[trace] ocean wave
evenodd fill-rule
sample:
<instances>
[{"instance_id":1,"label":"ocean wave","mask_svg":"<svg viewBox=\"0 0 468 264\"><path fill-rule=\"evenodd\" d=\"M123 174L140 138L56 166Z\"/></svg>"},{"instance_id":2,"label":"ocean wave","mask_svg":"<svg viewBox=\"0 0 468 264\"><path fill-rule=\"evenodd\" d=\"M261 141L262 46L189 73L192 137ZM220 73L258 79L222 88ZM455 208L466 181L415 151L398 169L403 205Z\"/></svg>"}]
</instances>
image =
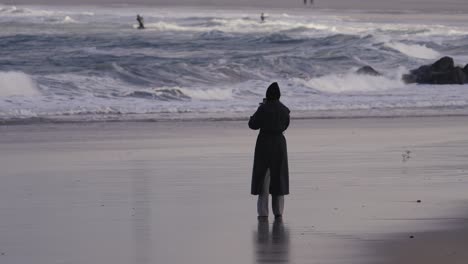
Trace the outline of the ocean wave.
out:
<instances>
[{"instance_id":1,"label":"ocean wave","mask_svg":"<svg viewBox=\"0 0 468 264\"><path fill-rule=\"evenodd\" d=\"M338 31L336 26L323 23L311 22L301 22L285 20L281 19L263 22L263 23L256 19L244 18L215 18L203 23L195 23L189 24L180 22L180 23L175 22L161 21L145 24L146 28L161 31L169 31L208 32L213 31L229 33L267 33L287 31L294 32L301 32L309 30L325 31L332 33L352 33L354 32L344 28ZM137 29L137 23L132 26Z\"/></svg>"},{"instance_id":2,"label":"ocean wave","mask_svg":"<svg viewBox=\"0 0 468 264\"><path fill-rule=\"evenodd\" d=\"M18 7L13 5L9 5L3 6L0 5L0 14L4 15L23 16L49 16L54 14L54 12L52 11L42 9L32 8Z\"/></svg>"},{"instance_id":3,"label":"ocean wave","mask_svg":"<svg viewBox=\"0 0 468 264\"><path fill-rule=\"evenodd\" d=\"M345 74L332 74L314 78L307 80L299 79L295 79L295 82L323 93L350 93L361 92L359 93L368 92L380 92L395 89L403 88L405 85L401 79L401 72L405 71L404 69L400 69L393 77L382 76L376 76L356 74L355 72L349 72Z\"/></svg>"},{"instance_id":4,"label":"ocean wave","mask_svg":"<svg viewBox=\"0 0 468 264\"><path fill-rule=\"evenodd\" d=\"M69 16L65 16L62 21L62 23L67 24L74 23L78 23L78 21L74 19Z\"/></svg>"},{"instance_id":5,"label":"ocean wave","mask_svg":"<svg viewBox=\"0 0 468 264\"><path fill-rule=\"evenodd\" d=\"M191 100L212 101L227 100L232 98L233 94L231 89L221 89L217 88L207 89L199 89L175 87L162 87L149 90L138 90L126 93L124 96L129 97L149 99L155 100L168 101L182 101Z\"/></svg>"},{"instance_id":6,"label":"ocean wave","mask_svg":"<svg viewBox=\"0 0 468 264\"><path fill-rule=\"evenodd\" d=\"M59 8L51 6L49 8L45 9L37 7L30 7L32 6L24 7L20 7L13 5L0 5L0 14L5 15L12 15L17 17L20 16L26 17L37 16L35 17L42 16L44 17L69 15L90 16L94 16L96 12L82 10L82 8L75 10L74 8L64 9Z\"/></svg>"},{"instance_id":7,"label":"ocean wave","mask_svg":"<svg viewBox=\"0 0 468 264\"><path fill-rule=\"evenodd\" d=\"M284 43L299 42L303 40L298 39L294 39L289 36L287 34L275 33L274 33L269 35L260 37L255 39L255 42L266 43Z\"/></svg>"},{"instance_id":8,"label":"ocean wave","mask_svg":"<svg viewBox=\"0 0 468 264\"><path fill-rule=\"evenodd\" d=\"M436 59L442 56L440 53L432 49L427 47L426 45L414 44L408 44L400 42L395 41L391 41L386 43L385 42L385 46L391 48L411 57L423 59Z\"/></svg>"},{"instance_id":9,"label":"ocean wave","mask_svg":"<svg viewBox=\"0 0 468 264\"><path fill-rule=\"evenodd\" d=\"M161 87L163 88L157 88L150 90L140 90L129 92L123 96L130 97L148 99L165 101L182 100L189 100L192 98L184 93L181 88L165 87Z\"/></svg>"},{"instance_id":10,"label":"ocean wave","mask_svg":"<svg viewBox=\"0 0 468 264\"><path fill-rule=\"evenodd\" d=\"M175 23L161 22L157 22L155 23L146 23L145 26L146 29L153 29L161 31L189 31L190 29L186 27L180 26L179 25ZM133 28L137 28L140 26L137 24L133 24Z\"/></svg>"},{"instance_id":11,"label":"ocean wave","mask_svg":"<svg viewBox=\"0 0 468 264\"><path fill-rule=\"evenodd\" d=\"M48 17L44 18L44 21L49 23L56 24L71 24L78 23L78 21L67 15L68 16L56 16Z\"/></svg>"},{"instance_id":12,"label":"ocean wave","mask_svg":"<svg viewBox=\"0 0 468 264\"><path fill-rule=\"evenodd\" d=\"M32 13L32 11L28 9L24 8L19 8L15 6L4 6L0 8L0 13L5 14L19 14Z\"/></svg>"},{"instance_id":13,"label":"ocean wave","mask_svg":"<svg viewBox=\"0 0 468 264\"><path fill-rule=\"evenodd\" d=\"M232 35L231 35L219 30L211 30L211 31L200 33L197 37L202 39L217 40L222 39L226 39L230 37L232 37Z\"/></svg>"},{"instance_id":14,"label":"ocean wave","mask_svg":"<svg viewBox=\"0 0 468 264\"><path fill-rule=\"evenodd\" d=\"M39 90L38 90L36 85L32 78L28 75L22 72L0 72L0 97L11 96L35 96L40 94Z\"/></svg>"},{"instance_id":15,"label":"ocean wave","mask_svg":"<svg viewBox=\"0 0 468 264\"><path fill-rule=\"evenodd\" d=\"M121 66L118 63L114 62L111 64L112 68L117 75L118 75L119 79L125 81L125 82L140 85L148 85L154 82L150 79L143 76L141 75L143 74L138 74L127 69Z\"/></svg>"},{"instance_id":16,"label":"ocean wave","mask_svg":"<svg viewBox=\"0 0 468 264\"><path fill-rule=\"evenodd\" d=\"M231 89L222 89L218 88L204 89L193 89L181 88L181 91L185 94L189 96L194 99L203 100L213 100L218 101L232 99L233 95L233 93Z\"/></svg>"}]
</instances>

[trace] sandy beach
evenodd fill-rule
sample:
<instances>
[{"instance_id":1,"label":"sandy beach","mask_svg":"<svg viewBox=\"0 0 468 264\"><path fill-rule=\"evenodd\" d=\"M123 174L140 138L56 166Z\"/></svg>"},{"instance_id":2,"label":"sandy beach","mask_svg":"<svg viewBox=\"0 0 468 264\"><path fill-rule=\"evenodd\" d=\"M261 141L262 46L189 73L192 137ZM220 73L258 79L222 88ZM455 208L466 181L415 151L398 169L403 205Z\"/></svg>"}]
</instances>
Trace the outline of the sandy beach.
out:
<instances>
[{"instance_id":1,"label":"sandy beach","mask_svg":"<svg viewBox=\"0 0 468 264\"><path fill-rule=\"evenodd\" d=\"M322 263L426 263L468 263L468 256L466 252L468 227L466 206L468 181L468 117L416 117L410 118L324 119L293 120L287 134L290 167L291 195L286 197L284 218L282 222L258 222L256 216L256 197L249 195L253 153L257 132L248 129L246 121L206 121L43 124L0 126L0 263L10 264L97 263L103 264L154 263Z\"/></svg>"}]
</instances>

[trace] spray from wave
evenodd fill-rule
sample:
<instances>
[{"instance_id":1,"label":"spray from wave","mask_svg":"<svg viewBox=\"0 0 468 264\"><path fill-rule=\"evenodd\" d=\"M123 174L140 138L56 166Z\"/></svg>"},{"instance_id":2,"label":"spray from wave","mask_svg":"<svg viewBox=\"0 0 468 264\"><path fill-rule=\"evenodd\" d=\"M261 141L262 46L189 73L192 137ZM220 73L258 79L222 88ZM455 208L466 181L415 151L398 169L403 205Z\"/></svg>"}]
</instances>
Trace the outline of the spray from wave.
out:
<instances>
[{"instance_id":1,"label":"spray from wave","mask_svg":"<svg viewBox=\"0 0 468 264\"><path fill-rule=\"evenodd\" d=\"M436 59L442 56L440 53L434 50L429 48L425 45L413 44L407 44L399 42L393 41L392 41L385 44L386 46L396 50L408 56L423 59Z\"/></svg>"},{"instance_id":2,"label":"spray from wave","mask_svg":"<svg viewBox=\"0 0 468 264\"><path fill-rule=\"evenodd\" d=\"M343 74L332 74L314 78L307 80L299 79L295 79L295 82L323 93L353 93L360 92L358 93L371 92L380 92L395 89L403 88L405 85L401 79L402 73L406 71L404 68L399 68L394 74L393 76L375 76L358 74L353 71Z\"/></svg>"},{"instance_id":3,"label":"spray from wave","mask_svg":"<svg viewBox=\"0 0 468 264\"><path fill-rule=\"evenodd\" d=\"M0 96L34 96L40 94L34 82L30 76L22 72L0 72Z\"/></svg>"}]
</instances>

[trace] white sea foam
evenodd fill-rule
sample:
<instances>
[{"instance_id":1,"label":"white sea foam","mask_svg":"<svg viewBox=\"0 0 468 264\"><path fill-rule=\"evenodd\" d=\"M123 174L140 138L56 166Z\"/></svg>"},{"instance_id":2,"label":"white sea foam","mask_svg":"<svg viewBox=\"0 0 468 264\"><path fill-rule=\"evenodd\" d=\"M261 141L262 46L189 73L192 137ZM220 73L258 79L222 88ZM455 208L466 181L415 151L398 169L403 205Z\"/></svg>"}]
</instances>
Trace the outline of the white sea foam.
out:
<instances>
[{"instance_id":1,"label":"white sea foam","mask_svg":"<svg viewBox=\"0 0 468 264\"><path fill-rule=\"evenodd\" d=\"M5 6L0 6L0 14L4 15L17 16L49 16L54 14L54 12L52 11L34 8L16 7L18 6L11 5L7 5Z\"/></svg>"},{"instance_id":2,"label":"white sea foam","mask_svg":"<svg viewBox=\"0 0 468 264\"><path fill-rule=\"evenodd\" d=\"M425 45L413 44L406 44L401 42L391 41L385 44L386 46L399 51L400 52L408 56L423 59L435 59L441 56L438 52L434 50L429 48Z\"/></svg>"},{"instance_id":3,"label":"white sea foam","mask_svg":"<svg viewBox=\"0 0 468 264\"><path fill-rule=\"evenodd\" d=\"M65 17L62 21L62 23L68 24L69 23L77 23L77 21L69 16L65 16Z\"/></svg>"},{"instance_id":4,"label":"white sea foam","mask_svg":"<svg viewBox=\"0 0 468 264\"><path fill-rule=\"evenodd\" d=\"M67 15L68 16L48 16L43 18L43 21L48 22L54 24L71 24L78 23L78 21Z\"/></svg>"},{"instance_id":5,"label":"white sea foam","mask_svg":"<svg viewBox=\"0 0 468 264\"><path fill-rule=\"evenodd\" d=\"M91 16L93 16L95 15L94 12L84 11L79 13L82 15Z\"/></svg>"},{"instance_id":6,"label":"white sea foam","mask_svg":"<svg viewBox=\"0 0 468 264\"><path fill-rule=\"evenodd\" d=\"M332 93L341 93L364 92L377 92L400 88L404 87L404 83L398 77L392 78L384 76L380 76L360 75L353 72L351 72L344 74L333 74L310 79L310 80L295 79L295 82L321 92ZM396 75L402 76L398 72Z\"/></svg>"},{"instance_id":7,"label":"white sea foam","mask_svg":"<svg viewBox=\"0 0 468 264\"><path fill-rule=\"evenodd\" d=\"M200 27L195 27L181 26L175 23L163 22L159 22L155 23L148 23L144 26L149 29L155 29L161 31L197 31L195 32L207 30L206 28ZM138 24L134 24L133 26L134 28L138 28Z\"/></svg>"},{"instance_id":8,"label":"white sea foam","mask_svg":"<svg viewBox=\"0 0 468 264\"><path fill-rule=\"evenodd\" d=\"M28 75L22 72L0 72L0 96L12 96L16 95L21 96L30 96L39 95L40 93L37 88L35 83L32 78Z\"/></svg>"},{"instance_id":9,"label":"white sea foam","mask_svg":"<svg viewBox=\"0 0 468 264\"><path fill-rule=\"evenodd\" d=\"M0 13L7 14L19 14L30 13L32 12L28 9L23 8L19 8L15 6L4 6L0 8Z\"/></svg>"},{"instance_id":10,"label":"white sea foam","mask_svg":"<svg viewBox=\"0 0 468 264\"><path fill-rule=\"evenodd\" d=\"M218 88L208 89L195 89L177 88L179 89L186 95L192 98L192 99L205 100L224 100L231 99L233 95L232 90L230 89L222 89Z\"/></svg>"},{"instance_id":11,"label":"white sea foam","mask_svg":"<svg viewBox=\"0 0 468 264\"><path fill-rule=\"evenodd\" d=\"M274 20L261 23L257 20L253 19L237 19L217 18L210 21L216 25L184 25L173 22L165 22L161 21L154 23L148 23L144 26L149 29L153 29L161 31L183 31L202 32L217 31L233 33L257 33L274 32L298 29L308 29L325 31L337 33L338 31L335 26L319 23L308 23L286 20ZM137 28L139 26L134 23L133 28ZM344 33L347 29L342 29Z\"/></svg>"}]
</instances>

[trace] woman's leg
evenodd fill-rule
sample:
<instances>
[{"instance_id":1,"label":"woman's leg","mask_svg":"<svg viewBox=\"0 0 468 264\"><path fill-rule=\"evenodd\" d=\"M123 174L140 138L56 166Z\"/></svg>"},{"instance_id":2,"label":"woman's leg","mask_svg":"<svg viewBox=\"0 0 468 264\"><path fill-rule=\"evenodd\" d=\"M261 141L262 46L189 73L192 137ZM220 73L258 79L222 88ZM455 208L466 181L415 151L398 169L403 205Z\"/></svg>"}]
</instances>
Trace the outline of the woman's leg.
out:
<instances>
[{"instance_id":1,"label":"woman's leg","mask_svg":"<svg viewBox=\"0 0 468 264\"><path fill-rule=\"evenodd\" d=\"M273 212L276 218L277 217L282 216L284 208L284 195L272 195L272 206Z\"/></svg>"},{"instance_id":2,"label":"woman's leg","mask_svg":"<svg viewBox=\"0 0 468 264\"><path fill-rule=\"evenodd\" d=\"M268 168L265 176L262 188L262 193L258 195L257 208L258 216L262 217L267 216L268 216L269 196L270 176L270 172Z\"/></svg>"}]
</instances>

